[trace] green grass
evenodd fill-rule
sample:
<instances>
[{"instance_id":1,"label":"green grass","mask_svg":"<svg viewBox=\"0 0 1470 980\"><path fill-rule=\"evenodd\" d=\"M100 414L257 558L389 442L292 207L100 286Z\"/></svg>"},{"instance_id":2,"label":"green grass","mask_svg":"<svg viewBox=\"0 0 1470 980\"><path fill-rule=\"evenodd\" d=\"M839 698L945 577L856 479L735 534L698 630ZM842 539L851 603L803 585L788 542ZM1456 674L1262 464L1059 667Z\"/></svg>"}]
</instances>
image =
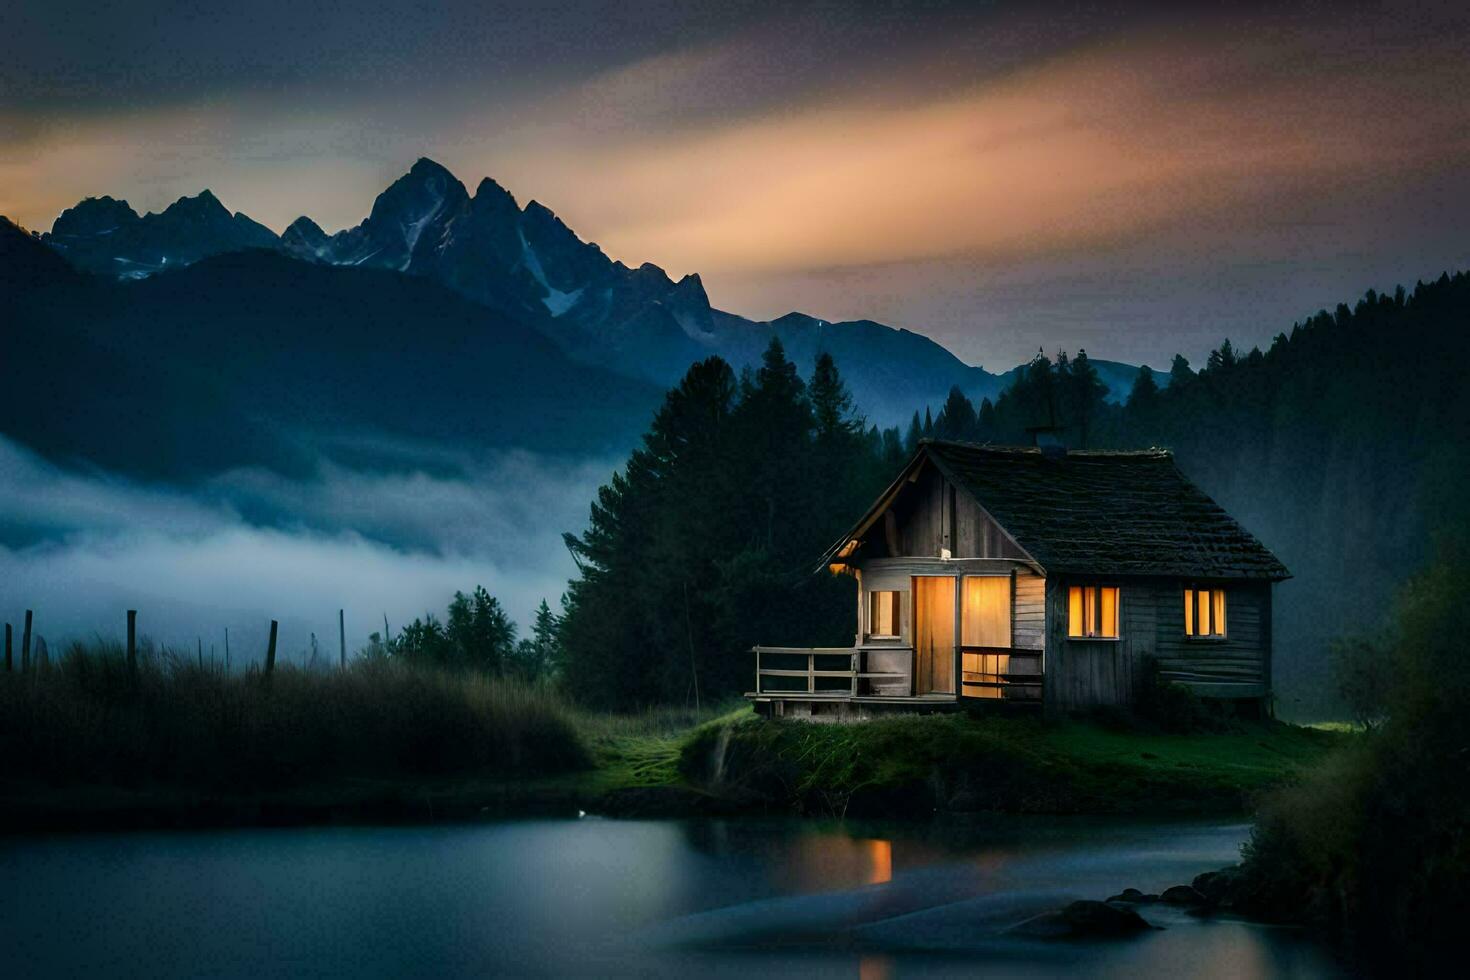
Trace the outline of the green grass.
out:
<instances>
[{"instance_id":1,"label":"green grass","mask_svg":"<svg viewBox=\"0 0 1470 980\"><path fill-rule=\"evenodd\" d=\"M1172 735L1076 722L1048 725L1033 717L906 716L844 726L760 720L744 702L612 716L570 709L550 690L474 675L445 673L388 662L365 662L346 671L279 670L226 675L164 653L150 654L133 677L115 646L75 648L44 670L0 677L0 820L32 826L131 822L204 819L226 823L331 819L434 819L502 813L678 813L749 808L810 814L924 816L938 810L1055 813L1205 812L1242 811L1261 793L1293 779L1353 734L1277 724L1239 724L1225 733Z\"/></svg>"},{"instance_id":2,"label":"green grass","mask_svg":"<svg viewBox=\"0 0 1470 980\"><path fill-rule=\"evenodd\" d=\"M935 810L1065 813L1208 812L1245 811L1259 794L1298 777L1346 736L1274 723L1242 723L1229 732L1204 735L1170 735L1136 731L1118 731L1079 722L1045 725L1038 719L946 715L884 719L856 725L824 725L752 720L697 731L686 744L680 766L684 777L715 792L777 808L820 814L920 815Z\"/></svg>"},{"instance_id":3,"label":"green grass","mask_svg":"<svg viewBox=\"0 0 1470 980\"><path fill-rule=\"evenodd\" d=\"M361 661L348 670L311 671L281 666L270 676L255 670L231 675L196 664L193 658L149 652L131 672L117 645L75 646L54 664L23 673L0 674L0 745L5 745L0 781L241 793L271 791L344 779L397 779L554 773L589 768L593 760L564 705L550 691L506 680L414 668L387 661Z\"/></svg>"},{"instance_id":4,"label":"green grass","mask_svg":"<svg viewBox=\"0 0 1470 980\"><path fill-rule=\"evenodd\" d=\"M699 732L754 716L749 706L742 701L716 705L702 710L663 708L630 715L579 713L574 719L596 763L596 775L592 782L603 792L622 789L680 785L683 781L678 769L685 744Z\"/></svg>"}]
</instances>

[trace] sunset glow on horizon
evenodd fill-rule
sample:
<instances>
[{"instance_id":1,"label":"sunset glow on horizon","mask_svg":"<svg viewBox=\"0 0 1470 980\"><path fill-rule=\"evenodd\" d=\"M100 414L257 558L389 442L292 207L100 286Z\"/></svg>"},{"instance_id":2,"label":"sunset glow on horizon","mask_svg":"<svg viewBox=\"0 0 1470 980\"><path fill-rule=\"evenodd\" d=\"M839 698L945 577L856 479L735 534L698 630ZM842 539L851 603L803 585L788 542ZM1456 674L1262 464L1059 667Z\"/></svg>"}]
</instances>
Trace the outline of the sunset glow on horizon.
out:
<instances>
[{"instance_id":1,"label":"sunset glow on horizon","mask_svg":"<svg viewBox=\"0 0 1470 980\"><path fill-rule=\"evenodd\" d=\"M1263 343L1283 327L1279 310L1307 312L1331 298L1463 265L1470 257L1461 235L1470 201L1462 180L1470 155L1470 58L1425 12L1392 16L1304 10L1236 17L1198 13L1120 17L1057 8L1045 13L914 12L899 35L772 9L658 39L631 22L611 27L610 54L596 56L522 10L538 48L477 36L484 60L440 37L415 37L425 54L366 73L365 54L325 48L319 64L252 66L205 78L208 51L183 46L183 65L142 60L115 96L28 82L0 113L0 212L39 230L81 197L109 194L151 211L209 186L225 204L279 231L303 213L331 231L360 222L377 193L421 155L443 162L470 188L490 175L519 199L543 201L581 235L632 266L650 260L676 276L699 271L715 305L758 318L800 309L830 319L869 317L930 334L970 361L1001 364L1023 358L1039 333L1053 346L1089 346L1109 357L1164 362L1175 348L1195 356L1239 319L1238 342ZM1253 277L1251 302L1198 329L1179 321L1238 296L1243 269ZM19 68L53 82L67 63L28 64L22 44ZM39 12L18 33L51 27ZM279 38L260 38L262 57Z\"/></svg>"}]
</instances>

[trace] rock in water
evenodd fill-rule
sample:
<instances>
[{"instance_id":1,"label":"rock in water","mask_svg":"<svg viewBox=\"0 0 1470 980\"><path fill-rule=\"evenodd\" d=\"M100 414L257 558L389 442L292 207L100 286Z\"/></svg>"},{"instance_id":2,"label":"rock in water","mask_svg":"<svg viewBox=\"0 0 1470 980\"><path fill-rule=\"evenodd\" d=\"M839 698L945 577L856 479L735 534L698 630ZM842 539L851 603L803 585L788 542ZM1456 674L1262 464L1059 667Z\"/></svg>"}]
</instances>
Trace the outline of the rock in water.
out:
<instances>
[{"instance_id":1,"label":"rock in water","mask_svg":"<svg viewBox=\"0 0 1470 980\"><path fill-rule=\"evenodd\" d=\"M1205 904L1205 897L1200 892L1190 885L1176 885L1165 890L1160 897L1161 901L1169 904L1190 906Z\"/></svg>"},{"instance_id":2,"label":"rock in water","mask_svg":"<svg viewBox=\"0 0 1470 980\"><path fill-rule=\"evenodd\" d=\"M1112 896L1106 900L1110 903L1119 902L1133 904L1145 904L1159 902L1160 895L1149 893L1144 893L1137 889L1129 887L1124 889L1122 893Z\"/></svg>"},{"instance_id":3,"label":"rock in water","mask_svg":"<svg viewBox=\"0 0 1470 980\"><path fill-rule=\"evenodd\" d=\"M1238 888L1240 876L1238 867L1230 867L1215 871L1202 873L1194 878L1191 884L1194 889L1199 892L1210 905L1233 905L1233 892Z\"/></svg>"},{"instance_id":4,"label":"rock in water","mask_svg":"<svg viewBox=\"0 0 1470 980\"><path fill-rule=\"evenodd\" d=\"M1026 920L1008 930L1009 934L1038 939L1103 938L1127 936L1153 928L1135 911L1098 901L1085 900L1073 902L1062 910L1045 913Z\"/></svg>"}]
</instances>

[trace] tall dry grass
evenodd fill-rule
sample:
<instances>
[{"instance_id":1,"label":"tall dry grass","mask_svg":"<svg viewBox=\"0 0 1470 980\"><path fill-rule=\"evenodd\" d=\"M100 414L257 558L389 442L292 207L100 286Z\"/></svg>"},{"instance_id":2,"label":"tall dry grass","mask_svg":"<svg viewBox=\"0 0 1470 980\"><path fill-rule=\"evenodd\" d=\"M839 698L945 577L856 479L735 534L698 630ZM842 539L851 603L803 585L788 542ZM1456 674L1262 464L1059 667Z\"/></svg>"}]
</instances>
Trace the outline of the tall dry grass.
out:
<instances>
[{"instance_id":1,"label":"tall dry grass","mask_svg":"<svg viewBox=\"0 0 1470 980\"><path fill-rule=\"evenodd\" d=\"M561 702L551 691L510 680L441 672L383 660L360 662L342 671L318 671L280 666L269 676L256 669L234 675L166 651L145 650L133 674L118 643L73 644L58 660L28 673L0 673L0 779L138 786L153 784L248 791L347 777L390 778L466 774L506 775L557 772L588 766L589 755Z\"/></svg>"}]
</instances>

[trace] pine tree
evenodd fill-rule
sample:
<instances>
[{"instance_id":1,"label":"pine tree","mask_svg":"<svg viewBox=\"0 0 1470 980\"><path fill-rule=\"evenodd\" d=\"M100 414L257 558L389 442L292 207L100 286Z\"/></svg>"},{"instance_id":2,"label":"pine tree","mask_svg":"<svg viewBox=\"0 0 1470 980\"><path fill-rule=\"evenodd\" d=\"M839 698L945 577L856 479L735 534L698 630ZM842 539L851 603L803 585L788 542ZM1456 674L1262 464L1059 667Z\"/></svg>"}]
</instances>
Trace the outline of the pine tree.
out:
<instances>
[{"instance_id":1,"label":"pine tree","mask_svg":"<svg viewBox=\"0 0 1470 980\"><path fill-rule=\"evenodd\" d=\"M715 356L695 365L666 397L641 447L632 454L623 470L599 490L584 534L563 536L580 572L568 587L560 630L565 662L564 684L575 695L592 704L628 706L678 700L694 679L689 654L692 625L706 622L710 616L692 607L718 589L713 557L738 546L741 516L739 461L734 450L735 377L728 364ZM688 617L672 615L674 610L685 613L684 595L692 595Z\"/></svg>"},{"instance_id":2,"label":"pine tree","mask_svg":"<svg viewBox=\"0 0 1470 980\"><path fill-rule=\"evenodd\" d=\"M1068 421L1076 431L1079 448L1088 448L1095 421L1103 412L1108 388L1100 379L1095 368L1091 365L1084 348L1079 350L1077 356L1070 364L1069 369L1062 379L1065 386Z\"/></svg>"},{"instance_id":3,"label":"pine tree","mask_svg":"<svg viewBox=\"0 0 1470 980\"><path fill-rule=\"evenodd\" d=\"M1140 418L1149 418L1156 409L1159 396L1159 389L1152 370L1148 365L1142 365L1136 377L1126 403L1127 410Z\"/></svg>"},{"instance_id":4,"label":"pine tree","mask_svg":"<svg viewBox=\"0 0 1470 980\"><path fill-rule=\"evenodd\" d=\"M1188 360L1181 354L1175 354L1171 365L1169 389L1173 391L1181 391L1195 379L1195 373L1191 368Z\"/></svg>"},{"instance_id":5,"label":"pine tree","mask_svg":"<svg viewBox=\"0 0 1470 980\"><path fill-rule=\"evenodd\" d=\"M445 632L450 646L453 665L476 670L495 675L502 673L514 650L516 627L497 600L481 586L477 586L470 595L457 591L449 607Z\"/></svg>"},{"instance_id":6,"label":"pine tree","mask_svg":"<svg viewBox=\"0 0 1470 980\"><path fill-rule=\"evenodd\" d=\"M997 436L997 423L995 406L989 398L983 398L977 416L977 440L984 442L990 442L995 440Z\"/></svg>"},{"instance_id":7,"label":"pine tree","mask_svg":"<svg viewBox=\"0 0 1470 980\"><path fill-rule=\"evenodd\" d=\"M543 598L537 608L531 629L531 635L517 643L515 654L515 672L524 678L536 682L555 680L561 673L562 654L560 636L560 621Z\"/></svg>"},{"instance_id":8,"label":"pine tree","mask_svg":"<svg viewBox=\"0 0 1470 980\"><path fill-rule=\"evenodd\" d=\"M1207 360L1206 370L1212 374L1235 367L1237 358L1228 337L1217 350L1211 352Z\"/></svg>"},{"instance_id":9,"label":"pine tree","mask_svg":"<svg viewBox=\"0 0 1470 980\"><path fill-rule=\"evenodd\" d=\"M882 435L882 448L879 456L880 462L880 472L885 480L891 480L906 462L910 454L905 448L904 441L900 436L897 426L883 430Z\"/></svg>"},{"instance_id":10,"label":"pine tree","mask_svg":"<svg viewBox=\"0 0 1470 980\"><path fill-rule=\"evenodd\" d=\"M1151 368L1147 365L1143 365L1136 376L1125 405L1125 411L1128 431L1135 433L1140 444L1153 444L1158 441L1156 430L1159 409L1160 391Z\"/></svg>"},{"instance_id":11,"label":"pine tree","mask_svg":"<svg viewBox=\"0 0 1470 980\"><path fill-rule=\"evenodd\" d=\"M919 442L923 437L923 428L917 409L913 415L907 434L904 440L904 446L906 454L911 455L917 450Z\"/></svg>"},{"instance_id":12,"label":"pine tree","mask_svg":"<svg viewBox=\"0 0 1470 980\"><path fill-rule=\"evenodd\" d=\"M965 440L973 438L976 425L976 417L973 405L958 387L953 385L935 423L935 434L940 439Z\"/></svg>"},{"instance_id":13,"label":"pine tree","mask_svg":"<svg viewBox=\"0 0 1470 980\"><path fill-rule=\"evenodd\" d=\"M833 440L861 431L864 421L854 414L852 397L841 378L834 361L829 353L823 351L817 358L809 390L816 435L819 440Z\"/></svg>"}]
</instances>

